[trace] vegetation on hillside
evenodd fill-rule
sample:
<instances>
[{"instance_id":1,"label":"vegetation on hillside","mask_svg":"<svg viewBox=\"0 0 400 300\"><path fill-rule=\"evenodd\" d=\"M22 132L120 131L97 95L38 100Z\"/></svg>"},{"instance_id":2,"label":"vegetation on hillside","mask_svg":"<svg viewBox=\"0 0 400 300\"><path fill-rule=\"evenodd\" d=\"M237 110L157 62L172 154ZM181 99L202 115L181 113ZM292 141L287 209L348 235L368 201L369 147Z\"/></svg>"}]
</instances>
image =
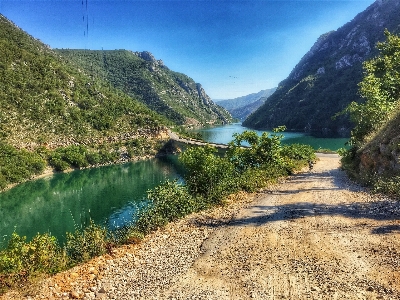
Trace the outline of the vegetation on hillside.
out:
<instances>
[{"instance_id":1,"label":"vegetation on hillside","mask_svg":"<svg viewBox=\"0 0 400 300\"><path fill-rule=\"evenodd\" d=\"M355 125L350 139L351 149L343 152L342 163L352 176L375 188L375 190L400 195L400 183L399 179L400 171L398 158L400 154L400 134L399 130L400 120L399 106L400 102L400 37L385 31L386 41L377 45L380 55L364 63L364 78L359 85L360 93L365 100L362 104L353 102L346 109Z\"/></svg>"},{"instance_id":2,"label":"vegetation on hillside","mask_svg":"<svg viewBox=\"0 0 400 300\"><path fill-rule=\"evenodd\" d=\"M160 132L171 122L121 90L114 87L106 80L105 76L95 76L83 68L78 66L24 32L0 14L0 148L1 152L0 171L0 190L11 184L23 181L41 173L47 165L59 171L69 168L80 168L92 165L108 163L137 156L152 154L160 147L156 141ZM145 61L134 55L141 64L146 65ZM128 51L116 52L125 55ZM159 84L155 78L152 83ZM123 76L117 72L116 76Z\"/></svg>"},{"instance_id":3,"label":"vegetation on hillside","mask_svg":"<svg viewBox=\"0 0 400 300\"><path fill-rule=\"evenodd\" d=\"M245 120L244 125L251 128L260 129L268 129L285 124L289 130L307 132L317 136L338 136L349 137L353 124L347 115L341 115L334 119L331 117L344 109L353 101L360 103L364 100L358 93L358 84L363 78L362 62L374 57L379 52L375 48L376 43L385 39L383 32L386 27L392 32L399 32L400 16L398 12L400 3L398 0L391 1L377 1L351 21L337 30L322 35L310 50L301 60L286 79L280 83L276 92L268 98L267 102Z\"/></svg>"},{"instance_id":4,"label":"vegetation on hillside","mask_svg":"<svg viewBox=\"0 0 400 300\"><path fill-rule=\"evenodd\" d=\"M255 132L246 132L234 135L234 139L229 145L229 149L225 156L217 155L216 149L209 147L190 148L180 155L180 160L183 164L185 169L185 184L167 181L148 193L150 203L149 208L139 213L134 223L113 232L91 222L86 228L79 229L66 235L67 239L65 245L60 245L55 238L48 234L39 234L30 241L16 233L12 234L5 249L0 251L0 291L4 291L8 288L27 285L33 279L48 274L53 274L101 254L110 252L112 248L120 244L137 242L145 235L161 227L190 213L195 212L217 205L221 205L229 195L242 190L247 191L254 191L276 181L280 177L285 176L306 165L307 161L315 159L314 150L309 146L299 145L281 146L282 135L276 132L270 136L265 132L260 138ZM70 148L63 153L72 151L76 160L80 161L83 149L78 148ZM249 143L249 147L242 147L244 142Z\"/></svg>"},{"instance_id":5,"label":"vegetation on hillside","mask_svg":"<svg viewBox=\"0 0 400 300\"><path fill-rule=\"evenodd\" d=\"M1 110L0 135L3 140L15 146L23 148L31 148L38 144L67 143L70 139L79 142L106 135L111 136L125 132L134 132L141 128L152 129L158 128L164 122L162 118L139 102L112 87L106 82L94 79L86 75L73 65L67 63L51 50L19 29L4 17L0 15L0 50L2 54L0 58L0 104Z\"/></svg>"},{"instance_id":6,"label":"vegetation on hillside","mask_svg":"<svg viewBox=\"0 0 400 300\"><path fill-rule=\"evenodd\" d=\"M60 49L56 51L76 64L80 67L84 68L86 73L92 76L109 82L116 88L147 105L151 109L163 115L176 124L181 124L190 123L194 121L204 124L208 122L215 123L225 123L231 120L229 113L222 108L214 104L209 97L205 94L200 85L196 83L186 75L169 70L160 60L156 60L150 52L133 52L125 50L100 51L84 50L72 50Z\"/></svg>"}]
</instances>

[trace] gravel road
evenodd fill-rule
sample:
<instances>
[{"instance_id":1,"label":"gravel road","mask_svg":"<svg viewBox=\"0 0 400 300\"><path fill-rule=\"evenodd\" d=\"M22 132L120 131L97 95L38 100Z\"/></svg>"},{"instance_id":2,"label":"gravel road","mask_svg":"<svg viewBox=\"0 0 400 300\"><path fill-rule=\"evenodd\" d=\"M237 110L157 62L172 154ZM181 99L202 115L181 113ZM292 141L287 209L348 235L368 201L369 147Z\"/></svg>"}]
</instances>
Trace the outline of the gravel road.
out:
<instances>
[{"instance_id":1,"label":"gravel road","mask_svg":"<svg viewBox=\"0 0 400 300\"><path fill-rule=\"evenodd\" d=\"M128 246L115 250L112 256L106 255L46 280L38 287L25 290L25 295L10 293L1 299L175 299L400 299L400 203L391 199L370 195L348 181L343 172L339 170L339 158L335 155L321 155L312 172L300 173L273 187L256 194L248 195L240 194L231 199L226 207L190 216L148 236L141 244Z\"/></svg>"}]
</instances>

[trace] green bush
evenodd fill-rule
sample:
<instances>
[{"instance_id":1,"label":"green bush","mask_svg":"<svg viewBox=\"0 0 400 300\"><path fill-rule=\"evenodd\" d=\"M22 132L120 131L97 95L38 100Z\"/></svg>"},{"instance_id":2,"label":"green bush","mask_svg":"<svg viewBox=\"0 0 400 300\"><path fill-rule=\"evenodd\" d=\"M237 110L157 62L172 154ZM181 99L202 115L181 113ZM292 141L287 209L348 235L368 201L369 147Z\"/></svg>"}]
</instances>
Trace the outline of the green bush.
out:
<instances>
[{"instance_id":1,"label":"green bush","mask_svg":"<svg viewBox=\"0 0 400 300\"><path fill-rule=\"evenodd\" d=\"M69 168L83 168L92 165L111 162L116 160L117 156L115 152L114 153L109 149L103 148L98 151L94 150L90 151L85 147L81 145L72 145L65 147L61 147L57 149L49 154L49 164L54 167L58 171L63 171Z\"/></svg>"},{"instance_id":2,"label":"green bush","mask_svg":"<svg viewBox=\"0 0 400 300\"><path fill-rule=\"evenodd\" d=\"M233 163L238 171L241 172L249 168L259 168L266 164L273 164L271 165L281 164L281 140L284 135L276 133L285 130L284 126L274 129L274 133L271 135L265 131L260 137L255 131L245 131L240 134L233 134L234 140L229 143L227 154L228 159ZM243 143L246 143L250 146L244 146Z\"/></svg>"},{"instance_id":3,"label":"green bush","mask_svg":"<svg viewBox=\"0 0 400 300\"><path fill-rule=\"evenodd\" d=\"M211 202L218 202L222 200L222 198L238 190L238 187L236 179L238 175L234 165L226 158L215 155L215 149L211 147L200 147L196 148L190 148L181 154L180 158L185 170L185 181L191 194L199 196L204 198Z\"/></svg>"},{"instance_id":4,"label":"green bush","mask_svg":"<svg viewBox=\"0 0 400 300\"><path fill-rule=\"evenodd\" d=\"M139 232L146 233L153 231L160 227L164 226L171 221L181 218L186 215L199 210L200 208L205 206L200 199L193 197L189 192L186 186L180 185L175 181L171 182L167 181L148 193L148 197L151 202L150 208L143 212L137 221L135 226Z\"/></svg>"},{"instance_id":5,"label":"green bush","mask_svg":"<svg viewBox=\"0 0 400 300\"><path fill-rule=\"evenodd\" d=\"M14 232L9 241L6 249L0 251L0 274L26 274L29 276L39 273L44 273L53 274L65 268L66 264L66 259L62 250L55 237L51 236L50 234L36 235L30 242L26 242L26 237L22 237Z\"/></svg>"},{"instance_id":6,"label":"green bush","mask_svg":"<svg viewBox=\"0 0 400 300\"><path fill-rule=\"evenodd\" d=\"M67 232L67 237L65 249L68 256L71 264L74 264L84 262L94 257L105 253L107 249L107 230L103 227L97 225L91 220L88 226L83 229L79 229L72 233Z\"/></svg>"},{"instance_id":7,"label":"green bush","mask_svg":"<svg viewBox=\"0 0 400 300\"><path fill-rule=\"evenodd\" d=\"M396 176L392 177L378 177L374 178L373 183L373 191L377 193L381 193L388 194L390 195L399 197L400 195L400 176Z\"/></svg>"},{"instance_id":8,"label":"green bush","mask_svg":"<svg viewBox=\"0 0 400 300\"><path fill-rule=\"evenodd\" d=\"M290 159L302 161L307 161L311 159L312 160L316 159L315 152L313 148L309 145L299 144L293 144L289 145L283 145L281 151L281 155Z\"/></svg>"},{"instance_id":9,"label":"green bush","mask_svg":"<svg viewBox=\"0 0 400 300\"><path fill-rule=\"evenodd\" d=\"M56 153L51 154L49 160L49 164L57 171L64 171L70 168L70 164L66 161L65 161L60 153L54 152Z\"/></svg>"},{"instance_id":10,"label":"green bush","mask_svg":"<svg viewBox=\"0 0 400 300\"><path fill-rule=\"evenodd\" d=\"M39 154L34 152L30 152L26 150L19 150L10 145L0 142L0 188L5 188L8 184L13 183L18 183L30 178L34 175L42 173L46 165L45 161Z\"/></svg>"}]
</instances>

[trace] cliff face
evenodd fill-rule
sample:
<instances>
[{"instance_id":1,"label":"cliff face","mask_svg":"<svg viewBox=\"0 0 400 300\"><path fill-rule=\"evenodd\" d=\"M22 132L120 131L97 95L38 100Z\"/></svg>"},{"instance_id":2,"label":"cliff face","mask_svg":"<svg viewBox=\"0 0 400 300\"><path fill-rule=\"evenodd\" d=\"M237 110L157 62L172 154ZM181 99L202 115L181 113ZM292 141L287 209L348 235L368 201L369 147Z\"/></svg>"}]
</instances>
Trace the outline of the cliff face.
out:
<instances>
[{"instance_id":1,"label":"cliff face","mask_svg":"<svg viewBox=\"0 0 400 300\"><path fill-rule=\"evenodd\" d=\"M325 34L320 37L309 51L300 61L287 78L279 84L277 91L270 97L268 101L245 121L243 125L255 128L265 128L269 129L281 125L285 125L291 130L308 132L315 135L332 136L349 136L352 125L346 116L342 116L332 121L332 116L341 111L352 101L362 101L358 94L358 84L363 77L362 62L374 56L377 52L375 46L378 41L384 41L384 28L395 33L400 32L400 0L378 0L363 12L357 15L354 19L337 30Z\"/></svg>"},{"instance_id":2,"label":"cliff face","mask_svg":"<svg viewBox=\"0 0 400 300\"><path fill-rule=\"evenodd\" d=\"M215 104L206 93L200 84L196 83L189 77L184 74L172 71L164 64L162 60L158 60L149 52L133 52L125 50L103 51L79 50L56 50L60 54L76 64L83 67L86 73L111 83L114 87L119 89L136 99L147 105L151 109L163 115L176 124L203 124L226 123L231 120L230 114L224 109Z\"/></svg>"}]
</instances>

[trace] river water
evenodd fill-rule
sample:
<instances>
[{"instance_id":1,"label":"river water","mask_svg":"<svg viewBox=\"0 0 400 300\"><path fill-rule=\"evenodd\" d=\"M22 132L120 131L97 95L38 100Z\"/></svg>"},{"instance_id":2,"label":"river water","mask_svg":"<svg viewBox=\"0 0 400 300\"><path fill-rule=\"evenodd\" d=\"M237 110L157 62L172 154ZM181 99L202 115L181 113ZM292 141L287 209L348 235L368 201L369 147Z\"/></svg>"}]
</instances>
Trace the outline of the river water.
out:
<instances>
[{"instance_id":1,"label":"river water","mask_svg":"<svg viewBox=\"0 0 400 300\"><path fill-rule=\"evenodd\" d=\"M138 209L147 205L146 196L148 191L168 179L172 180L180 178L176 156L162 159L155 159L120 165L115 165L75 171L68 173L57 174L53 176L24 183L0 194L0 249L14 230L19 234L25 236L29 240L38 233L44 233L48 232L57 237L61 242L65 241L65 234L85 225L91 219L98 224L103 224L112 229L130 222ZM200 130L206 141L218 143L227 143L232 140L233 133L240 133L247 129L238 124L232 124ZM295 143L302 142L311 144L315 149L322 148L337 149L343 147L347 139L318 139L306 136L300 133L285 133L284 143Z\"/></svg>"},{"instance_id":2,"label":"river water","mask_svg":"<svg viewBox=\"0 0 400 300\"><path fill-rule=\"evenodd\" d=\"M312 146L315 150L322 149L337 150L341 148L345 147L345 143L350 139L346 138L318 138L307 135L303 133L293 132L283 132L284 137L282 141L283 144L288 144L299 143L308 144ZM202 134L204 140L210 142L215 143L226 144L230 142L234 133L241 133L246 130L251 130L245 127L244 127L239 123L235 123L226 125L200 129L198 130L194 130L194 132L198 132ZM255 131L260 135L265 131Z\"/></svg>"},{"instance_id":3,"label":"river water","mask_svg":"<svg viewBox=\"0 0 400 300\"><path fill-rule=\"evenodd\" d=\"M65 232L72 232L92 219L95 223L107 225L111 229L125 224L131 220L137 209L146 205L146 196L148 191L168 179L172 180L180 178L173 158L147 160L119 165L114 165L74 171L69 173L64 173L24 183L0 194L0 242L4 244L4 240L7 241L10 234L14 231L30 240L35 234L49 232L58 238L61 242L65 241Z\"/></svg>"}]
</instances>

